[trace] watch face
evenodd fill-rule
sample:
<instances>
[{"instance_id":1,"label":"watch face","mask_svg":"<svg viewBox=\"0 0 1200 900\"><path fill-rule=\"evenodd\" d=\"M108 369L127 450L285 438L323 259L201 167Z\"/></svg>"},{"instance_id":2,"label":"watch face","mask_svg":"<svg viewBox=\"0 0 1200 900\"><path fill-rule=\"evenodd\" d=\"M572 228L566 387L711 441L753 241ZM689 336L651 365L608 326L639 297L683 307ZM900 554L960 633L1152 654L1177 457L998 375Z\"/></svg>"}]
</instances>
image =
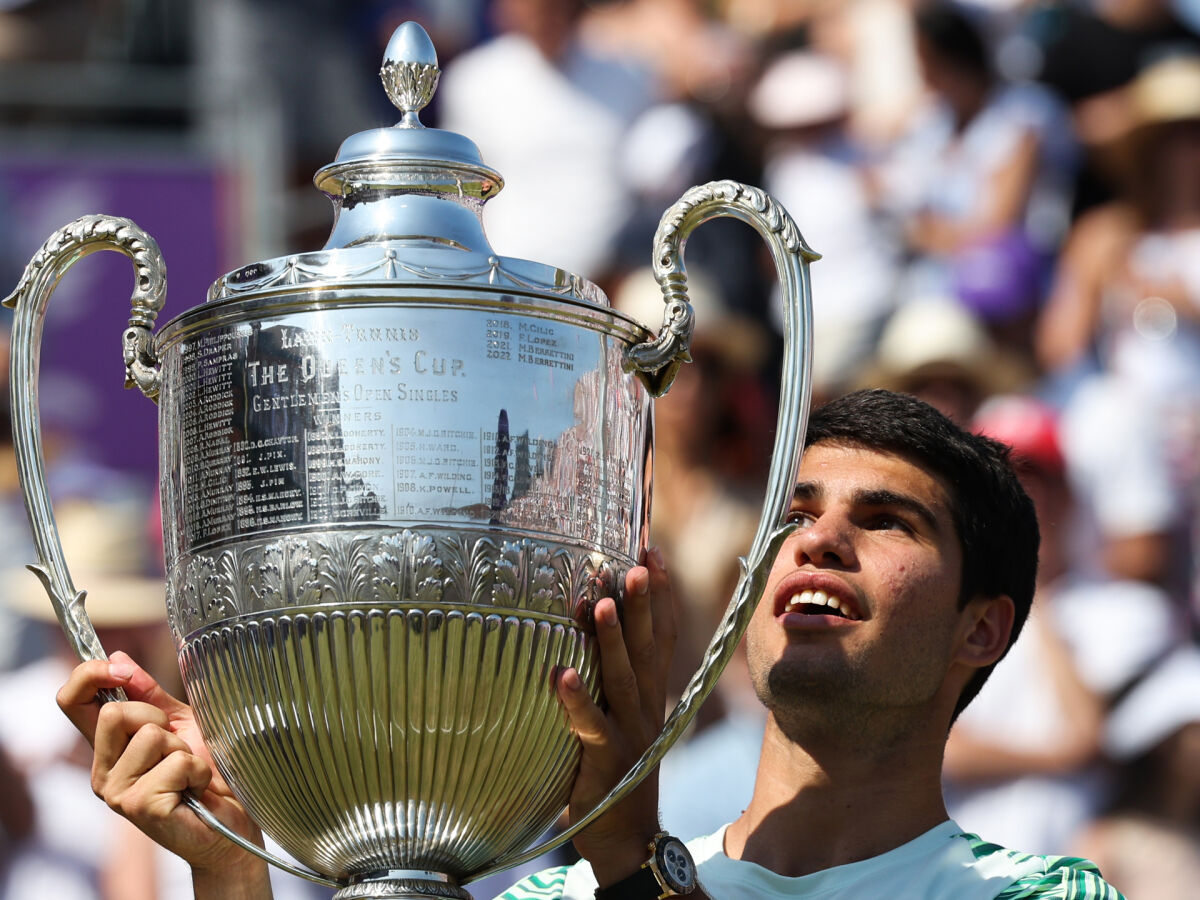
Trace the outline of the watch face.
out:
<instances>
[{"instance_id":1,"label":"watch face","mask_svg":"<svg viewBox=\"0 0 1200 900\"><path fill-rule=\"evenodd\" d=\"M655 855L660 874L674 892L680 894L690 893L696 887L696 875L695 866L690 853L682 842L676 838L670 837L661 842L656 849Z\"/></svg>"}]
</instances>

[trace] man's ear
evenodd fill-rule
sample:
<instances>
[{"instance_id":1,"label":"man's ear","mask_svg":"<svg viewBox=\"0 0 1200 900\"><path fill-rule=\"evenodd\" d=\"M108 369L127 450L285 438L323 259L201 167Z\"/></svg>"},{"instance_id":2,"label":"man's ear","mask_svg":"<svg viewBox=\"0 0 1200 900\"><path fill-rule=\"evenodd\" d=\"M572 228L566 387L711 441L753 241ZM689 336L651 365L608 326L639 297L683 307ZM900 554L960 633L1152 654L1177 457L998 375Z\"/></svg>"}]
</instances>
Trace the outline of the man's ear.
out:
<instances>
[{"instance_id":1,"label":"man's ear","mask_svg":"<svg viewBox=\"0 0 1200 900\"><path fill-rule=\"evenodd\" d=\"M972 668L981 668L991 665L1001 658L1008 646L1015 619L1015 604L1009 595L998 595L993 597L977 597L969 601L963 613L963 637L956 655L957 661Z\"/></svg>"}]
</instances>

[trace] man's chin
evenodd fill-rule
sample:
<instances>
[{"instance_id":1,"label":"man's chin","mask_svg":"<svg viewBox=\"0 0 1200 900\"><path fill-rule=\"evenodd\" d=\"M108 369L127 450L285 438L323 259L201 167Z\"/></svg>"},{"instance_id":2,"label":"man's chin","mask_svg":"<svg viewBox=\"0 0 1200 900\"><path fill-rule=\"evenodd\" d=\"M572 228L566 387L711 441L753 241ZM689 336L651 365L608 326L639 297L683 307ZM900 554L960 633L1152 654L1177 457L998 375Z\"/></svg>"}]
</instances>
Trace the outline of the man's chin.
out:
<instances>
[{"instance_id":1,"label":"man's chin","mask_svg":"<svg viewBox=\"0 0 1200 900\"><path fill-rule=\"evenodd\" d=\"M786 710L792 712L805 706L844 702L850 680L849 673L826 666L815 666L810 659L803 662L793 661L780 661L766 669L751 673L753 686L758 698L769 711Z\"/></svg>"}]
</instances>

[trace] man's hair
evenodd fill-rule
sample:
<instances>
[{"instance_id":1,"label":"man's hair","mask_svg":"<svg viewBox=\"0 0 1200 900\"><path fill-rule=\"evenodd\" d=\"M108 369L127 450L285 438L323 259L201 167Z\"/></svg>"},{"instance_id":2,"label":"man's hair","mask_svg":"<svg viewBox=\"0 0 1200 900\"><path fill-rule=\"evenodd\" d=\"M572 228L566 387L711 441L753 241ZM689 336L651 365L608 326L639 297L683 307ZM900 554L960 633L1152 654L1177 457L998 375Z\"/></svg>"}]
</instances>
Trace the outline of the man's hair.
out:
<instances>
[{"instance_id":1,"label":"man's hair","mask_svg":"<svg viewBox=\"0 0 1200 900\"><path fill-rule=\"evenodd\" d=\"M962 582L959 599L960 609L973 597L1008 595L1015 605L1015 619L1006 652L1017 638L1027 618L1035 591L1039 537L1035 507L1022 487L1011 465L1009 447L995 440L964 431L936 409L913 396L882 390L852 392L817 409L810 418L806 438L807 446L828 443L899 455L941 479L950 491L950 507L962 552ZM965 687L954 712L955 717L975 697L995 665L982 668Z\"/></svg>"},{"instance_id":2,"label":"man's hair","mask_svg":"<svg viewBox=\"0 0 1200 900\"><path fill-rule=\"evenodd\" d=\"M915 31L938 57L961 71L967 72L984 81L990 81L994 77L991 55L987 42L982 32L970 16L957 3L935 0L917 8L913 19Z\"/></svg>"}]
</instances>

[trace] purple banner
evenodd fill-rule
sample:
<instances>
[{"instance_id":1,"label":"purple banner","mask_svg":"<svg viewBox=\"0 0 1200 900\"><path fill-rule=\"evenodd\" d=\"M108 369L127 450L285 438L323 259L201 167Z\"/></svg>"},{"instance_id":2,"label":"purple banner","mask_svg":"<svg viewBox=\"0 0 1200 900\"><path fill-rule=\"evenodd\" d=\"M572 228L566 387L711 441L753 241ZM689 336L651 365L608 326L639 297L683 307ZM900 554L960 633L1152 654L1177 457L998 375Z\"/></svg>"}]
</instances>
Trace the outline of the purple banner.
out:
<instances>
[{"instance_id":1,"label":"purple banner","mask_svg":"<svg viewBox=\"0 0 1200 900\"><path fill-rule=\"evenodd\" d=\"M213 166L145 158L124 162L68 157L33 158L0 157L0 200L5 214L0 217L0 295L12 289L29 259L50 234L83 214L102 213L130 218L158 241L167 264L168 293L158 325L203 302L208 285L230 267L223 251L222 180ZM135 389L125 391L121 339L129 314L134 269L122 254L103 251L77 262L62 280L49 303L43 339L40 403L48 451L76 456L153 481L157 476L157 407Z\"/></svg>"}]
</instances>

